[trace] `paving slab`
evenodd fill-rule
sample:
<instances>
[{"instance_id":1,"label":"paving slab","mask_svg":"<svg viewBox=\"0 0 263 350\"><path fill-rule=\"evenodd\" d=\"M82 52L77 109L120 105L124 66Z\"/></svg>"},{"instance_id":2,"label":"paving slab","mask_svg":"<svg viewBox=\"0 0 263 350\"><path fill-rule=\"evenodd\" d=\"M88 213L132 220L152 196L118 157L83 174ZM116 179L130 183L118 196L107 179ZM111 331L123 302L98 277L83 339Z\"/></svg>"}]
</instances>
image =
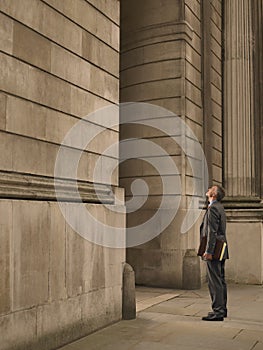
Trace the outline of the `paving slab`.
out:
<instances>
[{"instance_id":1,"label":"paving slab","mask_svg":"<svg viewBox=\"0 0 263 350\"><path fill-rule=\"evenodd\" d=\"M229 317L222 322L210 322L202 321L201 317L210 311L210 299L207 286L202 287L202 289L195 291L171 290L167 289L138 287L136 292L137 302L137 319L128 321L121 321L109 326L75 342L61 348L61 350L145 350L200 350L205 348L211 350L263 350L263 286L233 285L228 286L229 301L228 305L229 311Z\"/></svg>"}]
</instances>

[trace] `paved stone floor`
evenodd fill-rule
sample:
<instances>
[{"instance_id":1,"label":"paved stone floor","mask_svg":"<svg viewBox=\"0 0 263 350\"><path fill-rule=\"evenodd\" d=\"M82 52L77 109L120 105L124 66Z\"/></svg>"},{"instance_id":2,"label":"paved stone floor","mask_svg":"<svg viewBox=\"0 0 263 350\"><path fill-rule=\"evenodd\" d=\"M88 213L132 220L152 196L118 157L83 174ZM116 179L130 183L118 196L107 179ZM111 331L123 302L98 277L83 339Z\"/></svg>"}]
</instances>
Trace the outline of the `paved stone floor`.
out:
<instances>
[{"instance_id":1,"label":"paved stone floor","mask_svg":"<svg viewBox=\"0 0 263 350\"><path fill-rule=\"evenodd\" d=\"M214 350L263 350L263 286L229 285L229 317L222 322L210 322L202 321L201 317L210 311L210 299L206 285L201 290L193 291L172 290L140 287L137 288L137 319L129 321L121 321L62 348L61 350L159 350L197 350L201 349Z\"/></svg>"}]
</instances>

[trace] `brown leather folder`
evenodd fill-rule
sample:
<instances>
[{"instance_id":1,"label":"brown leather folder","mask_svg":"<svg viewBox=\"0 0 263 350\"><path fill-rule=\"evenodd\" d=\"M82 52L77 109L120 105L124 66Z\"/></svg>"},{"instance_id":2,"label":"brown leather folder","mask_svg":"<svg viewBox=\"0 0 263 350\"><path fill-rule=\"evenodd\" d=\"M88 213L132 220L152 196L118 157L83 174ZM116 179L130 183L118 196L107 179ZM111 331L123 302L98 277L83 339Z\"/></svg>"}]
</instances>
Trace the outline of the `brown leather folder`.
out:
<instances>
[{"instance_id":1,"label":"brown leather folder","mask_svg":"<svg viewBox=\"0 0 263 350\"><path fill-rule=\"evenodd\" d=\"M213 259L216 260L222 260L223 254L224 256L224 251L226 246L226 242L225 241L220 239L216 239L216 243L215 250L213 255ZM207 236L203 236L205 237L202 237L199 247L197 255L202 257L205 252L207 243Z\"/></svg>"}]
</instances>

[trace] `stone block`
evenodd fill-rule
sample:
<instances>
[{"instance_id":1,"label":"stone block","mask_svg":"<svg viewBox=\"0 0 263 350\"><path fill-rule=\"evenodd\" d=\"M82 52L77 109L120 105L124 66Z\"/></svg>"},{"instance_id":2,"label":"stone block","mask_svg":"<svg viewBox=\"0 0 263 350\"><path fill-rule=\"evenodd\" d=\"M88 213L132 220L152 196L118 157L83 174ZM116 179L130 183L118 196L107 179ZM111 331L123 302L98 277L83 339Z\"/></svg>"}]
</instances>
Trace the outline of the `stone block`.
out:
<instances>
[{"instance_id":1,"label":"stone block","mask_svg":"<svg viewBox=\"0 0 263 350\"><path fill-rule=\"evenodd\" d=\"M66 226L66 279L67 295L70 297L82 294L84 291L85 285L85 281L91 281L91 277L89 273L85 277L83 272L85 265L87 268L87 257L89 257L91 248L89 242L82 238L76 231L75 233L67 223ZM71 220L78 220L78 210L77 205L72 204L68 204L67 216L69 212ZM87 289L89 289L89 285Z\"/></svg>"},{"instance_id":2,"label":"stone block","mask_svg":"<svg viewBox=\"0 0 263 350\"><path fill-rule=\"evenodd\" d=\"M190 62L194 67L196 67L197 70L201 72L201 53L197 53L188 43L185 43L184 50L185 48L185 57L189 63Z\"/></svg>"},{"instance_id":3,"label":"stone block","mask_svg":"<svg viewBox=\"0 0 263 350\"><path fill-rule=\"evenodd\" d=\"M121 266L122 262L120 260L121 256L114 257L117 259L117 263L113 260L109 261L108 253L107 252L108 248L95 244L91 241L96 239L96 233L92 231L93 229L92 225L88 223L89 231L84 238L79 234L67 226L67 283L68 295L71 296L89 292L93 290L98 290L105 287L106 281L106 274L109 281L109 267L108 263ZM104 210L103 206L93 205L86 205L87 210L92 214L93 214L92 208L96 210L97 219L102 222L105 220ZM79 212L78 205L68 204L68 215L70 215L71 220L75 220L76 228L79 221ZM110 232L110 227L105 228L111 233ZM101 230L100 226L97 230Z\"/></svg>"},{"instance_id":4,"label":"stone block","mask_svg":"<svg viewBox=\"0 0 263 350\"><path fill-rule=\"evenodd\" d=\"M118 286L122 287L122 275L123 265L123 261L120 261L115 264L106 265L108 264L106 263L105 264L105 286L106 288ZM118 254L117 249L115 249L116 253L116 254L121 255L119 254ZM111 248L104 248L105 250L108 249L113 249ZM119 251L122 249L118 249ZM106 252L105 255L107 254ZM117 256L116 259L117 261ZM105 261L106 262L106 258Z\"/></svg>"},{"instance_id":5,"label":"stone block","mask_svg":"<svg viewBox=\"0 0 263 350\"><path fill-rule=\"evenodd\" d=\"M122 248L109 248L105 250L105 258L106 264L107 266L112 265L122 265L125 263L126 259L126 249ZM126 219L126 216L123 214L122 216L124 220ZM124 222L123 220L124 224L123 227L125 232L125 221ZM118 221L120 220L116 219L117 222L120 222ZM122 278L120 275L118 278Z\"/></svg>"},{"instance_id":6,"label":"stone block","mask_svg":"<svg viewBox=\"0 0 263 350\"><path fill-rule=\"evenodd\" d=\"M211 84L211 94L214 101L220 106L222 105L222 91L220 90L216 87Z\"/></svg>"},{"instance_id":7,"label":"stone block","mask_svg":"<svg viewBox=\"0 0 263 350\"><path fill-rule=\"evenodd\" d=\"M187 114L186 117L185 121L187 125L193 133L195 137L196 137L200 144L202 144L203 133L203 129L201 123L199 124L201 112L202 109L201 108L196 106L197 107L193 109L196 110L196 115L193 114L193 112L191 112L191 115ZM192 103L190 101L186 101L190 104Z\"/></svg>"},{"instance_id":8,"label":"stone block","mask_svg":"<svg viewBox=\"0 0 263 350\"><path fill-rule=\"evenodd\" d=\"M46 0L50 5L57 9L69 18L70 18L80 25L83 28L99 38L101 40L112 46L115 50L119 50L119 30L118 26L111 21L99 11L95 7L91 6L88 2L84 2L80 0L66 0L62 2L58 2L54 0Z\"/></svg>"},{"instance_id":9,"label":"stone block","mask_svg":"<svg viewBox=\"0 0 263 350\"><path fill-rule=\"evenodd\" d=\"M201 18L201 8L200 4L198 0L185 0L185 4L190 10L191 8L193 12L193 14L194 12L197 17L197 18Z\"/></svg>"},{"instance_id":10,"label":"stone block","mask_svg":"<svg viewBox=\"0 0 263 350\"><path fill-rule=\"evenodd\" d=\"M262 245L263 239L262 222L258 221L252 222L249 219L245 220L242 217L238 218L238 213L235 220L228 221L227 226L227 235L230 259L227 262L226 270L227 278L228 279L236 283L257 284L262 284ZM250 264L252 260L254 264Z\"/></svg>"},{"instance_id":11,"label":"stone block","mask_svg":"<svg viewBox=\"0 0 263 350\"><path fill-rule=\"evenodd\" d=\"M96 68L89 63L85 61L79 57L68 51L58 46L59 45L52 44L51 53L51 73L76 85L85 88L83 89L91 90L91 70ZM99 71L98 67L96 71Z\"/></svg>"},{"instance_id":12,"label":"stone block","mask_svg":"<svg viewBox=\"0 0 263 350\"><path fill-rule=\"evenodd\" d=\"M94 204L86 204L86 209L95 221L88 223L90 229L88 233L88 239L92 241L105 247L120 248L119 256L118 254L116 255L115 249L106 250L104 253L105 257L109 264L116 264L121 263L120 258L124 256L122 250L125 243L125 224L126 222L125 207L121 205L111 205L107 206ZM113 228L117 227L117 234ZM108 253L110 255L108 258Z\"/></svg>"},{"instance_id":13,"label":"stone block","mask_svg":"<svg viewBox=\"0 0 263 350\"><path fill-rule=\"evenodd\" d=\"M11 260L10 254L11 250L12 220L12 203L7 200L0 200L0 210L1 214L0 223L0 263L1 267L0 282L0 315L4 314L9 312L11 307L11 293L12 295L10 272L11 268L10 264Z\"/></svg>"},{"instance_id":14,"label":"stone block","mask_svg":"<svg viewBox=\"0 0 263 350\"><path fill-rule=\"evenodd\" d=\"M113 0L106 2L103 0L90 0L89 3L90 3L95 7L97 8L106 15L114 22L117 24L119 24L120 18L120 4L119 0Z\"/></svg>"},{"instance_id":15,"label":"stone block","mask_svg":"<svg viewBox=\"0 0 263 350\"><path fill-rule=\"evenodd\" d=\"M51 61L51 45L50 41L37 33L36 32L17 22L14 22L13 35L13 55L33 65L48 71L50 71Z\"/></svg>"},{"instance_id":16,"label":"stone block","mask_svg":"<svg viewBox=\"0 0 263 350\"><path fill-rule=\"evenodd\" d=\"M130 251L134 251L134 248L129 250L129 259L128 261L135 270L135 279L137 285L143 285L159 287L170 288L182 288L182 258L179 250L163 251L159 250L161 265L157 265L147 268L147 256L145 256L146 251L143 249L136 249L131 258ZM145 263L143 265L139 264L138 260Z\"/></svg>"},{"instance_id":17,"label":"stone block","mask_svg":"<svg viewBox=\"0 0 263 350\"><path fill-rule=\"evenodd\" d=\"M28 136L35 138L45 139L46 133L46 109L40 106L28 101L14 97L15 96L8 96L7 102L6 115L6 130L10 132L15 134Z\"/></svg>"},{"instance_id":18,"label":"stone block","mask_svg":"<svg viewBox=\"0 0 263 350\"><path fill-rule=\"evenodd\" d=\"M26 7L22 2L18 2L14 0L3 0L1 3L1 7L2 11L29 27L42 34L52 40L76 53L81 54L81 45L82 29L70 20L46 4L33 0L28 0Z\"/></svg>"},{"instance_id":19,"label":"stone block","mask_svg":"<svg viewBox=\"0 0 263 350\"><path fill-rule=\"evenodd\" d=\"M70 105L71 89L70 84L64 82L57 78L51 76L46 73L6 55L2 54L0 58L2 79L3 77L3 89L6 91L33 101L41 104L46 105L65 112L70 112Z\"/></svg>"},{"instance_id":20,"label":"stone block","mask_svg":"<svg viewBox=\"0 0 263 350\"><path fill-rule=\"evenodd\" d=\"M183 58L183 52L185 45L182 41L174 41L170 42L164 42L158 43L145 47L140 47L136 48L131 51L129 49L126 53L125 50L122 55L121 66L121 71L130 67L134 67L138 65L143 64L159 61L173 59L178 59Z\"/></svg>"},{"instance_id":21,"label":"stone block","mask_svg":"<svg viewBox=\"0 0 263 350\"><path fill-rule=\"evenodd\" d=\"M71 114L72 114L81 118L89 116L92 113L98 109L99 109L107 106L111 104L107 101L88 92L80 89L74 86L71 86L70 102L71 106L70 111L71 109Z\"/></svg>"},{"instance_id":22,"label":"stone block","mask_svg":"<svg viewBox=\"0 0 263 350\"><path fill-rule=\"evenodd\" d=\"M196 86L191 83L187 81L185 83L186 95L188 99L192 101L192 102L198 106L202 107L202 103L201 88L202 87L198 88Z\"/></svg>"},{"instance_id":23,"label":"stone block","mask_svg":"<svg viewBox=\"0 0 263 350\"><path fill-rule=\"evenodd\" d=\"M12 252L13 266L13 309L18 310L23 308L27 308L44 303L48 300L48 285L49 263L49 234L50 226L48 204L44 202L13 201L13 233L15 238Z\"/></svg>"},{"instance_id":24,"label":"stone block","mask_svg":"<svg viewBox=\"0 0 263 350\"><path fill-rule=\"evenodd\" d=\"M221 74L222 70L222 64L221 59L219 59L212 51L211 53L211 64L213 69L220 74Z\"/></svg>"},{"instance_id":25,"label":"stone block","mask_svg":"<svg viewBox=\"0 0 263 350\"><path fill-rule=\"evenodd\" d=\"M150 26L154 27L163 23L163 22L167 23L177 21L181 19L180 2L177 0L173 1L169 1L169 6L160 6L160 3L156 0L145 0L143 3L138 0L134 0L129 6L124 6L122 10L122 18L125 24L125 33L129 32L137 28L144 28Z\"/></svg>"},{"instance_id":26,"label":"stone block","mask_svg":"<svg viewBox=\"0 0 263 350\"><path fill-rule=\"evenodd\" d=\"M195 250L194 249L192 250L188 249L185 254L183 260L183 283L182 281L183 289L189 290L200 289L201 285L200 263L200 259L197 255Z\"/></svg>"},{"instance_id":27,"label":"stone block","mask_svg":"<svg viewBox=\"0 0 263 350\"><path fill-rule=\"evenodd\" d=\"M100 290L95 290L81 296L80 303L82 314L83 319L85 326L86 334L90 333L95 330L108 324L110 316L106 314L106 294L108 291L108 289L104 289Z\"/></svg>"},{"instance_id":28,"label":"stone block","mask_svg":"<svg viewBox=\"0 0 263 350\"><path fill-rule=\"evenodd\" d=\"M185 62L185 75L188 80L193 83L193 84L201 89L202 87L201 77L201 73L195 66L190 63L186 61Z\"/></svg>"},{"instance_id":29,"label":"stone block","mask_svg":"<svg viewBox=\"0 0 263 350\"><path fill-rule=\"evenodd\" d=\"M1 130L5 130L6 126L6 111L7 99L7 95L0 93L0 128Z\"/></svg>"},{"instance_id":30,"label":"stone block","mask_svg":"<svg viewBox=\"0 0 263 350\"><path fill-rule=\"evenodd\" d=\"M126 86L147 82L157 80L167 79L172 78L176 78L180 77L182 72L183 66L183 62L180 58L179 60L164 61L160 62L156 62L141 66L132 67L122 72L122 89Z\"/></svg>"},{"instance_id":31,"label":"stone block","mask_svg":"<svg viewBox=\"0 0 263 350\"><path fill-rule=\"evenodd\" d=\"M212 6L211 10L212 8L211 14L211 18L214 23L219 29L220 31L222 27L222 17L220 13L216 12L214 8Z\"/></svg>"},{"instance_id":32,"label":"stone block","mask_svg":"<svg viewBox=\"0 0 263 350\"><path fill-rule=\"evenodd\" d=\"M16 312L5 316L0 317L0 323L1 345L1 350L19 349L26 350L26 349L33 350L32 343L37 340L36 327L36 308L28 310L24 310L20 312Z\"/></svg>"},{"instance_id":33,"label":"stone block","mask_svg":"<svg viewBox=\"0 0 263 350\"><path fill-rule=\"evenodd\" d=\"M1 13L0 16L0 46L1 50L7 53L12 54L13 48L13 20L10 18Z\"/></svg>"},{"instance_id":34,"label":"stone block","mask_svg":"<svg viewBox=\"0 0 263 350\"><path fill-rule=\"evenodd\" d=\"M110 323L116 322L121 319L121 313L122 295L121 286L117 286L113 288L109 288L93 291L85 295L81 296L81 307L83 320L86 326L86 334L87 334Z\"/></svg>"},{"instance_id":35,"label":"stone block","mask_svg":"<svg viewBox=\"0 0 263 350\"><path fill-rule=\"evenodd\" d=\"M131 86L126 88L122 88L121 93L121 98L122 102L146 101L152 99L172 97L179 96L182 92L182 82L180 78L176 79L142 83L135 86Z\"/></svg>"},{"instance_id":36,"label":"stone block","mask_svg":"<svg viewBox=\"0 0 263 350\"><path fill-rule=\"evenodd\" d=\"M65 219L61 212L59 207L57 203L49 202L50 220L50 259L49 282L49 296L50 300L57 300L66 298L66 282L65 278L66 272L66 234Z\"/></svg>"},{"instance_id":37,"label":"stone block","mask_svg":"<svg viewBox=\"0 0 263 350\"><path fill-rule=\"evenodd\" d=\"M46 164L47 156L47 144L38 140L35 140L23 137L17 136L12 135L13 142L13 170L20 172L36 174L46 174L46 170L47 168Z\"/></svg>"},{"instance_id":38,"label":"stone block","mask_svg":"<svg viewBox=\"0 0 263 350\"><path fill-rule=\"evenodd\" d=\"M200 18L201 17L197 18L196 13L193 12L192 7L190 8L187 6L184 7L185 15L185 19L190 25L193 29L198 35L200 38L201 36L201 25ZM199 13L200 11L200 5L199 7Z\"/></svg>"},{"instance_id":39,"label":"stone block","mask_svg":"<svg viewBox=\"0 0 263 350\"><path fill-rule=\"evenodd\" d=\"M211 31L212 35L215 39L218 42L216 43L221 43L222 37L222 33L221 31L216 24L212 21L211 22ZM220 47L220 44L217 45ZM222 55L218 56L221 57L221 56Z\"/></svg>"},{"instance_id":40,"label":"stone block","mask_svg":"<svg viewBox=\"0 0 263 350\"><path fill-rule=\"evenodd\" d=\"M114 50L110 47L105 44L89 33L83 30L82 39L82 56L89 61L104 69L108 72L112 74L117 77L119 76L119 53Z\"/></svg>"},{"instance_id":41,"label":"stone block","mask_svg":"<svg viewBox=\"0 0 263 350\"><path fill-rule=\"evenodd\" d=\"M218 43L215 38L214 38L212 33L211 40L211 49L216 56L221 60L222 51L222 47L219 41ZM221 38L220 39L221 41Z\"/></svg>"},{"instance_id":42,"label":"stone block","mask_svg":"<svg viewBox=\"0 0 263 350\"><path fill-rule=\"evenodd\" d=\"M222 169L222 165L216 166L218 165L213 165L212 170L213 178L213 182L215 182L220 185L222 184L222 174L223 170Z\"/></svg>"},{"instance_id":43,"label":"stone block","mask_svg":"<svg viewBox=\"0 0 263 350\"><path fill-rule=\"evenodd\" d=\"M56 348L64 344L67 344L75 339L79 338L84 335L81 331L82 322L81 319L81 310L79 298L72 298L60 301L56 301L52 303L37 307L37 326L39 343L39 347L45 349Z\"/></svg>"},{"instance_id":44,"label":"stone block","mask_svg":"<svg viewBox=\"0 0 263 350\"><path fill-rule=\"evenodd\" d=\"M1 170L5 170L12 171L13 167L13 140L14 140L13 136L0 131L0 144L2 148L2 150L0 153L0 166Z\"/></svg>"}]
</instances>

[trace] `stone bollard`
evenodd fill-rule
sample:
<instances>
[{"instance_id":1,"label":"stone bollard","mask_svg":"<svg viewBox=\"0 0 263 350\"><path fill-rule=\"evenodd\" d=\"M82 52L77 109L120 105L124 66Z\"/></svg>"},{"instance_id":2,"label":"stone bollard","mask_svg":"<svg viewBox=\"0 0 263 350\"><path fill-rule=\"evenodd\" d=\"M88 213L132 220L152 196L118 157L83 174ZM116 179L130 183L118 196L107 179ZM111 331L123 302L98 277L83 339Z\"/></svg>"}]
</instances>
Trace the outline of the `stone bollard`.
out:
<instances>
[{"instance_id":1,"label":"stone bollard","mask_svg":"<svg viewBox=\"0 0 263 350\"><path fill-rule=\"evenodd\" d=\"M201 287L201 281L200 264L200 260L196 253L197 252L193 249L188 249L185 254L183 260L183 289L189 290L200 289Z\"/></svg>"},{"instance_id":2,"label":"stone bollard","mask_svg":"<svg viewBox=\"0 0 263 350\"><path fill-rule=\"evenodd\" d=\"M135 286L135 275L132 267L127 263L125 263L123 271L123 283L122 304L122 319L126 320L135 319L136 317L136 307Z\"/></svg>"}]
</instances>

